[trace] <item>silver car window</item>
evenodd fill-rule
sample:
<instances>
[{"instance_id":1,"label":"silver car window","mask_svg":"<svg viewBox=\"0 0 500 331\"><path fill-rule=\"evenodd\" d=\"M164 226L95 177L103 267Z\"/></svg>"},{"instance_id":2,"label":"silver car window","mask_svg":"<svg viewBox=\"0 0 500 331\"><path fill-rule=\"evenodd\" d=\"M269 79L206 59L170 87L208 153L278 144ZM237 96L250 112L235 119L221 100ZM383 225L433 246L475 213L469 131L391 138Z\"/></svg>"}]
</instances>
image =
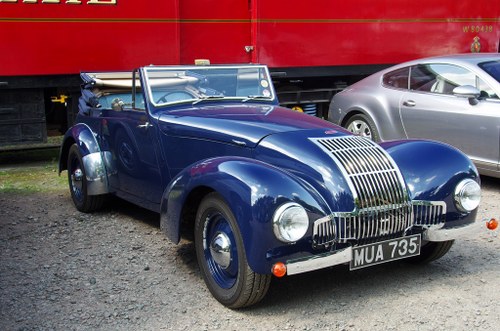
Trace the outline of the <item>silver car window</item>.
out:
<instances>
[{"instance_id":1,"label":"silver car window","mask_svg":"<svg viewBox=\"0 0 500 331\"><path fill-rule=\"evenodd\" d=\"M500 83L500 61L491 61L487 62L479 63L478 66L482 69L497 81Z\"/></svg>"},{"instance_id":2,"label":"silver car window","mask_svg":"<svg viewBox=\"0 0 500 331\"><path fill-rule=\"evenodd\" d=\"M409 75L409 67L404 67L406 68L401 68L390 72L385 74L383 78L383 85L387 87L389 87L401 89L408 89Z\"/></svg>"},{"instance_id":3,"label":"silver car window","mask_svg":"<svg viewBox=\"0 0 500 331\"><path fill-rule=\"evenodd\" d=\"M499 97L489 85L481 79L482 78L477 77L477 87L481 92L481 97L491 99L499 99Z\"/></svg>"},{"instance_id":4,"label":"silver car window","mask_svg":"<svg viewBox=\"0 0 500 331\"><path fill-rule=\"evenodd\" d=\"M476 86L476 76L468 70L458 66L447 64L425 64L412 67L410 83L410 89L420 91L452 95L455 87L466 85Z\"/></svg>"}]
</instances>

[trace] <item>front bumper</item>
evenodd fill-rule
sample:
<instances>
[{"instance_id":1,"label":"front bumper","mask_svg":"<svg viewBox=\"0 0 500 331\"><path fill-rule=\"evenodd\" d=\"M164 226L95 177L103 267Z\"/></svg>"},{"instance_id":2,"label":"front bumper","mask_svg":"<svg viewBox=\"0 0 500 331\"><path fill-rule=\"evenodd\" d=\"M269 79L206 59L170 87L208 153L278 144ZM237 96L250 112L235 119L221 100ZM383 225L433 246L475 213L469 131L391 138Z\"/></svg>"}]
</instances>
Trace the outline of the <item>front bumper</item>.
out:
<instances>
[{"instance_id":1,"label":"front bumper","mask_svg":"<svg viewBox=\"0 0 500 331\"><path fill-rule=\"evenodd\" d=\"M349 263L353 258L353 247L347 247L347 248L295 260L290 260L286 262L287 274L292 275L321 269L333 266ZM477 221L463 226L452 228L443 228L439 226L432 226L426 229L422 233L422 241L439 242L446 241L468 237L475 233L479 233L483 227L483 223Z\"/></svg>"}]
</instances>

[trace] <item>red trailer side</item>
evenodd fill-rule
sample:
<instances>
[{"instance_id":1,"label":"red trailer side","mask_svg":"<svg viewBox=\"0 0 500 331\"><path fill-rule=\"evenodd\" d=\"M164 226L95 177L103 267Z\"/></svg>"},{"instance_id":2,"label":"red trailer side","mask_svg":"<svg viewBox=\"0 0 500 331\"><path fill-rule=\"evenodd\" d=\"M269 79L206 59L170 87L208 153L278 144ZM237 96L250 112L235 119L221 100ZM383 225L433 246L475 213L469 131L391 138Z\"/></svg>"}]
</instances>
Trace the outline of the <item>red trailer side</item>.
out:
<instances>
[{"instance_id":1,"label":"red trailer side","mask_svg":"<svg viewBox=\"0 0 500 331\"><path fill-rule=\"evenodd\" d=\"M482 52L498 52L500 36L500 2L487 0L465 1L442 0L437 2L432 0L419 0L380 1L364 0L351 1L313 0L303 1L294 5L286 0L269 1L255 0L253 21L257 24L255 42L256 60L273 67L340 66L351 65L394 64L421 57L444 54L470 52L474 38L478 36Z\"/></svg>"},{"instance_id":2,"label":"red trailer side","mask_svg":"<svg viewBox=\"0 0 500 331\"><path fill-rule=\"evenodd\" d=\"M272 68L357 66L379 64L394 64L421 57L444 54L469 52L477 36L481 52L498 52L500 36L500 3L489 0L480 0L469 2L423 0L416 2L411 0L387 1L358 0L349 2L334 0L275 0L271 1L257 0L236 2L229 0L182 0L180 4L181 63L191 63L197 58L209 58L214 63L243 62L262 62Z\"/></svg>"},{"instance_id":3,"label":"red trailer side","mask_svg":"<svg viewBox=\"0 0 500 331\"><path fill-rule=\"evenodd\" d=\"M126 70L149 63L170 63L175 64L179 62L178 0L120 1L116 0L48 1L26 1L0 0L0 44L4 50L0 54L0 76L75 74L83 70Z\"/></svg>"}]
</instances>

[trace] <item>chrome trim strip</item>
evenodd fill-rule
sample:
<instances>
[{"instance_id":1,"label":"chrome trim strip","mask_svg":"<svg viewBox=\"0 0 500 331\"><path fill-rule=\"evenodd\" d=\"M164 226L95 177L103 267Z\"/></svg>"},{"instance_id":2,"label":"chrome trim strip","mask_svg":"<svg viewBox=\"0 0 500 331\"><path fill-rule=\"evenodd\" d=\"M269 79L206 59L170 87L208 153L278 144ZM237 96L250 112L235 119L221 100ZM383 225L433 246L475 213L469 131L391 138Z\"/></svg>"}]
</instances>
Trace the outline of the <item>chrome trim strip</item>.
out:
<instances>
[{"instance_id":1,"label":"chrome trim strip","mask_svg":"<svg viewBox=\"0 0 500 331\"><path fill-rule=\"evenodd\" d=\"M350 247L344 248L346 249L336 251L332 253L328 253L321 255L310 257L303 260L287 261L286 265L287 271L287 275L292 275L306 272L320 269L341 264L348 263L352 260L352 248Z\"/></svg>"},{"instance_id":2,"label":"chrome trim strip","mask_svg":"<svg viewBox=\"0 0 500 331\"><path fill-rule=\"evenodd\" d=\"M85 170L87 183L87 195L97 195L102 194L109 193L108 187L108 179L106 175L105 160L109 161L111 158L110 152L95 152L82 157L83 165Z\"/></svg>"}]
</instances>

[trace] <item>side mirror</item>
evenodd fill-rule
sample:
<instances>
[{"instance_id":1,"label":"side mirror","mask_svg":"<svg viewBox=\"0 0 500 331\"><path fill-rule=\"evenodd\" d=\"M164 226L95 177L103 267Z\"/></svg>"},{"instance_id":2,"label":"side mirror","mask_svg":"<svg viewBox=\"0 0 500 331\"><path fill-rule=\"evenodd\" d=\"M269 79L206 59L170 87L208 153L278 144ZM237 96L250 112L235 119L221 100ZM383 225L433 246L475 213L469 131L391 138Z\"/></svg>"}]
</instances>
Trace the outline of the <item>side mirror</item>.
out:
<instances>
[{"instance_id":1,"label":"side mirror","mask_svg":"<svg viewBox=\"0 0 500 331\"><path fill-rule=\"evenodd\" d=\"M462 85L464 86L459 86L453 89L453 94L458 97L468 98L471 105L475 105L479 103L478 98L479 98L481 93L480 92L476 87L469 85Z\"/></svg>"}]
</instances>

